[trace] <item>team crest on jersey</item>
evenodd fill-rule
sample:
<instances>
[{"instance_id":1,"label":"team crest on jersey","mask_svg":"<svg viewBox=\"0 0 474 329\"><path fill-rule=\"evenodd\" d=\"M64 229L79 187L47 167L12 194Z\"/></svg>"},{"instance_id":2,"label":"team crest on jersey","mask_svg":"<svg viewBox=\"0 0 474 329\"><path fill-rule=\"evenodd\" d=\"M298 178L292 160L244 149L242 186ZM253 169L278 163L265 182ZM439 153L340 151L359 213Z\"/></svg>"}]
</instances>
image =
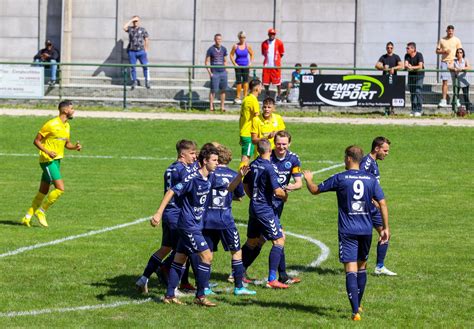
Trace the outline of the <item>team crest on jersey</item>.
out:
<instances>
[{"instance_id":1,"label":"team crest on jersey","mask_svg":"<svg viewBox=\"0 0 474 329\"><path fill-rule=\"evenodd\" d=\"M292 165L291 162L290 163L289 161L285 163L284 166L286 169L290 169Z\"/></svg>"},{"instance_id":2,"label":"team crest on jersey","mask_svg":"<svg viewBox=\"0 0 474 329\"><path fill-rule=\"evenodd\" d=\"M182 183L178 183L175 187L176 190L181 190L183 188L183 184Z\"/></svg>"}]
</instances>

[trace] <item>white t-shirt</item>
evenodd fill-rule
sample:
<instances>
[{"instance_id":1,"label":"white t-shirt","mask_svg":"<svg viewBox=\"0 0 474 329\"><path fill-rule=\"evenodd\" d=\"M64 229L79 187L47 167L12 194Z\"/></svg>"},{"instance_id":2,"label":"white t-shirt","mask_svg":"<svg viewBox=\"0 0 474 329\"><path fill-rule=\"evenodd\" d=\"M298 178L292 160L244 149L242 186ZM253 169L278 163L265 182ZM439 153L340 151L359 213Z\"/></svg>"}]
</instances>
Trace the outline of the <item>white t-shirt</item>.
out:
<instances>
[{"instance_id":1,"label":"white t-shirt","mask_svg":"<svg viewBox=\"0 0 474 329\"><path fill-rule=\"evenodd\" d=\"M267 61L267 66L275 66L274 58L275 50L275 40L272 41L268 40L269 48L268 46Z\"/></svg>"}]
</instances>

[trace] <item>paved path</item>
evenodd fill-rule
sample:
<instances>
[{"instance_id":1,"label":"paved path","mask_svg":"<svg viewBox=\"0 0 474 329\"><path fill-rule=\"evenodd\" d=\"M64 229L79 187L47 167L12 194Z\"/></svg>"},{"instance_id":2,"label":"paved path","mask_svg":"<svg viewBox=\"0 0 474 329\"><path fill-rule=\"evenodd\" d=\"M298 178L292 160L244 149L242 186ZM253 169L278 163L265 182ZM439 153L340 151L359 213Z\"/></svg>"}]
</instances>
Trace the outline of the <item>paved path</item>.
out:
<instances>
[{"instance_id":1,"label":"paved path","mask_svg":"<svg viewBox=\"0 0 474 329\"><path fill-rule=\"evenodd\" d=\"M450 118L393 118L389 117L371 118L355 118L333 117L284 117L285 122L298 123L344 124L365 125L396 125L419 126L445 126L468 127L474 127L474 120ZM205 113L201 114L191 113L177 113L163 112L159 113L141 112L95 111L76 111L76 117L99 118L143 119L154 120L182 120L217 121L238 121L239 116L231 114L215 114ZM53 116L57 115L57 110L51 110L13 109L0 109L0 115L13 116Z\"/></svg>"}]
</instances>

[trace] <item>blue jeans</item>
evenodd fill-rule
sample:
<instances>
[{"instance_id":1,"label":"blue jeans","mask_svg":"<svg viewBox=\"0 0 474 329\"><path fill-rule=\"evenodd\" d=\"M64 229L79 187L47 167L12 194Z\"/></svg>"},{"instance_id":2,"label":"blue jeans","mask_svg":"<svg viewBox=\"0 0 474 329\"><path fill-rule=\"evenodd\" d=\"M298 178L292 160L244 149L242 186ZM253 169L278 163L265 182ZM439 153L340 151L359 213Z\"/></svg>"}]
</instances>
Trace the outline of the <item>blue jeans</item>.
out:
<instances>
[{"instance_id":1,"label":"blue jeans","mask_svg":"<svg viewBox=\"0 0 474 329\"><path fill-rule=\"evenodd\" d=\"M51 81L56 81L57 69L57 65L54 63L57 63L56 60L51 59L50 61L51 65L50 64L51 74ZM38 59L36 59L35 62L42 62ZM46 68L48 65L43 66Z\"/></svg>"},{"instance_id":2,"label":"blue jeans","mask_svg":"<svg viewBox=\"0 0 474 329\"><path fill-rule=\"evenodd\" d=\"M410 93L411 105L412 112L417 112L421 113L422 111L422 102L423 104L422 89L424 76L420 76L416 75L417 76L408 76L408 85Z\"/></svg>"},{"instance_id":3,"label":"blue jeans","mask_svg":"<svg viewBox=\"0 0 474 329\"><path fill-rule=\"evenodd\" d=\"M134 65L137 63L137 59L142 65L144 65L148 64L147 54L145 50L133 51L135 50L128 50L128 52L129 60L130 64ZM136 71L136 67L132 65L131 70L131 77L132 81L136 81L137 80ZM145 78L148 82L149 76L148 67L143 67L143 73Z\"/></svg>"}]
</instances>

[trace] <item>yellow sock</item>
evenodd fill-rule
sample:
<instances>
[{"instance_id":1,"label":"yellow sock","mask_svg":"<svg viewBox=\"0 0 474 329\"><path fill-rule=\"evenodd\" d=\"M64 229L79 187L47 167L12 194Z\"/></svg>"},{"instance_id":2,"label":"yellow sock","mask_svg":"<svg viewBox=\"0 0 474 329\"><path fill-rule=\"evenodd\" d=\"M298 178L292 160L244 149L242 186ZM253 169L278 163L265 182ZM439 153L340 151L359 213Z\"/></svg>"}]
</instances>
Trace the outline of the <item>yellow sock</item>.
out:
<instances>
[{"instance_id":1,"label":"yellow sock","mask_svg":"<svg viewBox=\"0 0 474 329\"><path fill-rule=\"evenodd\" d=\"M45 211L58 200L60 196L64 194L64 191L57 189L55 189L49 193L48 196L43 202L41 206L41 208Z\"/></svg>"},{"instance_id":2,"label":"yellow sock","mask_svg":"<svg viewBox=\"0 0 474 329\"><path fill-rule=\"evenodd\" d=\"M34 198L30 207L27 212L27 217L30 218L39 207L46 196L47 195L40 192L37 192L37 194Z\"/></svg>"}]
</instances>

